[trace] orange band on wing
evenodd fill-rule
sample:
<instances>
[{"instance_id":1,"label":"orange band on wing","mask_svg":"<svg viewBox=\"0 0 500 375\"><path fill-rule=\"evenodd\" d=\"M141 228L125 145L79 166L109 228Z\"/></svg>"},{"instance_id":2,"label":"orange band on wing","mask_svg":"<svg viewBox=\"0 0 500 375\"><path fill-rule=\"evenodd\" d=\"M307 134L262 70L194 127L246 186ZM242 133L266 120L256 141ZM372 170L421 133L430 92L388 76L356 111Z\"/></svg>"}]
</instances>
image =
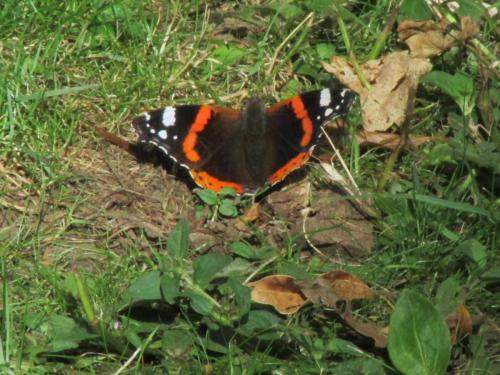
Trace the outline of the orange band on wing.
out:
<instances>
[{"instance_id":1,"label":"orange band on wing","mask_svg":"<svg viewBox=\"0 0 500 375\"><path fill-rule=\"evenodd\" d=\"M291 102L292 108L296 117L301 120L302 124L302 128L304 133L301 139L300 144L303 148L309 145L312 139L313 131L313 125L308 113L300 96L297 96L293 98L292 97Z\"/></svg>"},{"instance_id":2,"label":"orange band on wing","mask_svg":"<svg viewBox=\"0 0 500 375\"><path fill-rule=\"evenodd\" d=\"M205 128L209 121L212 115L213 111L210 107L206 106L202 106L199 111L192 126L191 127L183 142L183 152L186 158L190 161L194 163L198 162L202 159L196 149L196 145L198 137L198 133L202 132Z\"/></svg>"},{"instance_id":3,"label":"orange band on wing","mask_svg":"<svg viewBox=\"0 0 500 375\"><path fill-rule=\"evenodd\" d=\"M244 192L244 186L240 184L227 181L223 181L218 179L203 171L198 171L192 170L191 175L195 182L200 186L204 188L210 189L216 192L220 191L222 188L229 187L233 188L240 194Z\"/></svg>"},{"instance_id":4,"label":"orange band on wing","mask_svg":"<svg viewBox=\"0 0 500 375\"><path fill-rule=\"evenodd\" d=\"M308 160L310 156L310 152L302 152L297 155L293 158L290 161L275 172L267 180L272 184L276 183L280 181L286 177L289 173L296 169L300 167Z\"/></svg>"}]
</instances>

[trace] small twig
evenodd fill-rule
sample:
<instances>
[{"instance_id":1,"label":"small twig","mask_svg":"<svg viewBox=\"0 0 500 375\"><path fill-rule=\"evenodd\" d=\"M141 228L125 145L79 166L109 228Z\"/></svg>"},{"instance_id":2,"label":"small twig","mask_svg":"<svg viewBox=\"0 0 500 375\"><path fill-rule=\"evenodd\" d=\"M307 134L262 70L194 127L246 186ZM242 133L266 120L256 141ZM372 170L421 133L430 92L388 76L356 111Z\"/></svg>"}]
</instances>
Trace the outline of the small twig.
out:
<instances>
[{"instance_id":1,"label":"small twig","mask_svg":"<svg viewBox=\"0 0 500 375\"><path fill-rule=\"evenodd\" d=\"M132 148L130 142L109 132L105 129L101 127L95 127L94 129L97 134L110 143L115 145L119 147L132 154L133 154Z\"/></svg>"}]
</instances>

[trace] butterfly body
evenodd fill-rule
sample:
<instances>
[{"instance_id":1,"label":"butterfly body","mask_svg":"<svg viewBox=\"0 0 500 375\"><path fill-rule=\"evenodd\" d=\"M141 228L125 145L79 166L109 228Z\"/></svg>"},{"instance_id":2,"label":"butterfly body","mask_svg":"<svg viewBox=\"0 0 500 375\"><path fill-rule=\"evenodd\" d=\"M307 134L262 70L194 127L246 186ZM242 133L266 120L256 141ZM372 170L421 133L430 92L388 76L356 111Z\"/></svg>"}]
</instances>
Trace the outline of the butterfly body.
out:
<instances>
[{"instance_id":1,"label":"butterfly body","mask_svg":"<svg viewBox=\"0 0 500 375\"><path fill-rule=\"evenodd\" d=\"M341 90L323 89L302 94L280 102L267 109L259 98L252 97L242 111L211 105L184 105L168 107L146 112L132 121L139 136L139 141L153 144L190 171L192 177L198 185L217 191L225 187L232 187L239 193L253 193L264 184L273 184L280 181L292 171L303 165L308 159L320 135L321 126L328 120L347 113L354 99L353 93L347 89Z\"/></svg>"}]
</instances>

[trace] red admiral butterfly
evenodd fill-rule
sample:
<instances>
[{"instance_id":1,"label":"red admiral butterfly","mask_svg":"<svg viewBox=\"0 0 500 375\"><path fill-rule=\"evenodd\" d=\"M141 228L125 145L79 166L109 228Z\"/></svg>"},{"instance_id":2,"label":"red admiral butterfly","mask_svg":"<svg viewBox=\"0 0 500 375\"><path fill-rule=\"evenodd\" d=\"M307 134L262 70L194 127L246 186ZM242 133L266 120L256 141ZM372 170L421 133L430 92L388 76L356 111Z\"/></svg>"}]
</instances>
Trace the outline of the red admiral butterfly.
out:
<instances>
[{"instance_id":1,"label":"red admiral butterfly","mask_svg":"<svg viewBox=\"0 0 500 375\"><path fill-rule=\"evenodd\" d=\"M232 187L239 193L253 193L265 183L274 184L280 181L307 161L321 133L321 125L328 120L348 113L354 99L354 93L346 89L339 90L324 89L305 93L280 102L266 109L262 102L256 97L251 98L242 111L210 105L183 105L167 107L144 113L132 121L141 142L153 144L190 171L192 177L199 186L217 191L225 187Z\"/></svg>"}]
</instances>

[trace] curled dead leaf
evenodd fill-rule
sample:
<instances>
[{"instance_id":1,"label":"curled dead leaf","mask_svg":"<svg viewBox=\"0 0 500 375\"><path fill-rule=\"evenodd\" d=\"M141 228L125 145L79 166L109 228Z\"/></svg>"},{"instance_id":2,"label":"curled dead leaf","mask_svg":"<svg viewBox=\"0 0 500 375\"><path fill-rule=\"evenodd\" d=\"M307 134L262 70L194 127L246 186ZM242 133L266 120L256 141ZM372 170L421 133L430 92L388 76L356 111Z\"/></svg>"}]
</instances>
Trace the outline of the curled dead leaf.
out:
<instances>
[{"instance_id":1,"label":"curled dead leaf","mask_svg":"<svg viewBox=\"0 0 500 375\"><path fill-rule=\"evenodd\" d=\"M455 313L451 314L446 317L446 320L451 331L452 344L460 341L464 338L468 336L472 333L473 323L472 318L467 308L463 304L459 304Z\"/></svg>"},{"instance_id":2,"label":"curled dead leaf","mask_svg":"<svg viewBox=\"0 0 500 375\"><path fill-rule=\"evenodd\" d=\"M401 136L397 134L390 133L384 132L372 132L361 130L356 134L357 142L361 145L379 146L391 150L395 150L398 146L401 140ZM417 147L431 140L446 141L445 137L416 136L410 135L408 138L410 144Z\"/></svg>"},{"instance_id":3,"label":"curled dead leaf","mask_svg":"<svg viewBox=\"0 0 500 375\"><path fill-rule=\"evenodd\" d=\"M427 59L410 56L408 51L391 53L377 60L370 60L361 66L364 74L370 85L369 89L365 88L357 77L351 65L345 60L339 57L334 57L330 63L323 63L324 68L331 73L345 85L359 94L362 112L364 129L368 131L384 131L394 125L398 126L402 125L407 115L408 103L412 94L417 86L419 77L432 69L432 65Z\"/></svg>"},{"instance_id":4,"label":"curled dead leaf","mask_svg":"<svg viewBox=\"0 0 500 375\"><path fill-rule=\"evenodd\" d=\"M295 278L285 275L271 275L247 284L251 289L251 297L252 301L273 306L279 313L286 315L293 314L299 310L302 305L306 302L306 298L299 287L295 286Z\"/></svg>"},{"instance_id":5,"label":"curled dead leaf","mask_svg":"<svg viewBox=\"0 0 500 375\"><path fill-rule=\"evenodd\" d=\"M371 288L358 278L346 272L338 270L333 270L320 276L312 281L307 280L301 281L296 281L295 284L300 287L301 291L312 303L324 305L333 308L337 308L336 303L340 300L350 301L357 299L372 299L376 297L375 293Z\"/></svg>"},{"instance_id":6,"label":"curled dead leaf","mask_svg":"<svg viewBox=\"0 0 500 375\"><path fill-rule=\"evenodd\" d=\"M259 203L255 203L241 216L241 220L245 223L250 223L254 222L258 219L260 214L261 206Z\"/></svg>"},{"instance_id":7,"label":"curled dead leaf","mask_svg":"<svg viewBox=\"0 0 500 375\"><path fill-rule=\"evenodd\" d=\"M329 286L332 290L340 299L344 300L367 299L372 299L376 297L376 293L364 282L355 276L340 270L333 270L319 276L317 280L320 284Z\"/></svg>"},{"instance_id":8,"label":"curled dead leaf","mask_svg":"<svg viewBox=\"0 0 500 375\"><path fill-rule=\"evenodd\" d=\"M389 327L380 327L374 323L370 323L362 322L353 318L349 311L342 316L345 323L358 333L366 337L368 337L374 340L374 346L378 348L387 348L388 339Z\"/></svg>"},{"instance_id":9,"label":"curled dead leaf","mask_svg":"<svg viewBox=\"0 0 500 375\"><path fill-rule=\"evenodd\" d=\"M397 30L399 39L406 43L413 57L425 57L438 56L444 51L455 45L457 41L470 39L479 33L479 25L470 16L465 16L460 18L460 29L451 31L450 33L445 33L445 29L448 25L445 23L438 23L434 21L421 21L405 20L400 23Z\"/></svg>"}]
</instances>

